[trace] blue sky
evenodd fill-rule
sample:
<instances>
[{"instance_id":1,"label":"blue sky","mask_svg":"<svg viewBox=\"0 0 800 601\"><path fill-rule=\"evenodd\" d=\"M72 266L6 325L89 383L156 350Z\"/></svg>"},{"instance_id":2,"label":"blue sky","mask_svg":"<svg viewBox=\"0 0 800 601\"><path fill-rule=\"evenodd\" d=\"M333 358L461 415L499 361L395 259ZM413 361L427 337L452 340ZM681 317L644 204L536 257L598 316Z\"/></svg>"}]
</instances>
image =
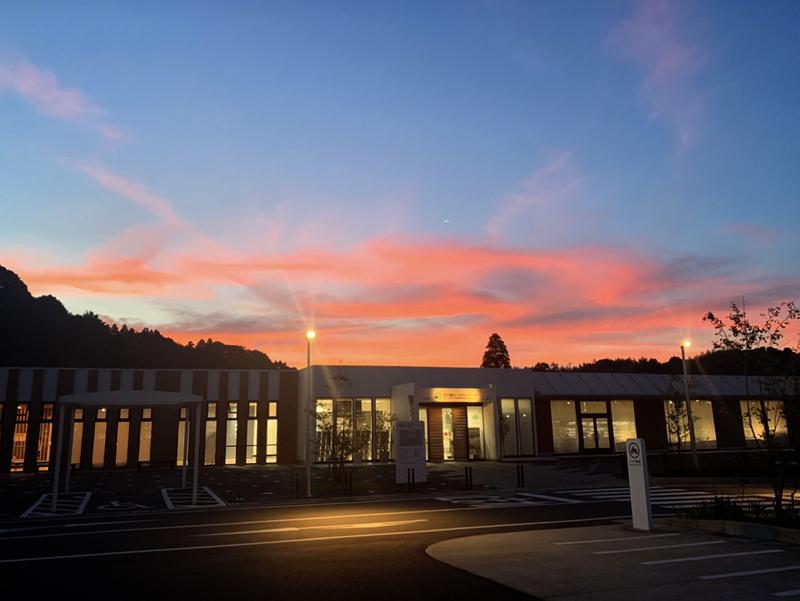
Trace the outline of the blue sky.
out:
<instances>
[{"instance_id":1,"label":"blue sky","mask_svg":"<svg viewBox=\"0 0 800 601\"><path fill-rule=\"evenodd\" d=\"M158 327L181 341L211 336L257 347L292 362L303 354L296 333L311 323L320 330L320 351L330 362L472 364L491 332L499 329L522 365L541 360L576 361L607 355L671 355L674 341L687 334L708 345L709 333L698 317L744 295L755 308L800 296L798 147L800 138L800 6L795 2L656 2L226 3L11 3L5 7L0 33L0 262L17 271L37 294L55 293L74 311L95 310L111 321ZM423 345L440 328L454 345Z\"/></svg>"}]
</instances>

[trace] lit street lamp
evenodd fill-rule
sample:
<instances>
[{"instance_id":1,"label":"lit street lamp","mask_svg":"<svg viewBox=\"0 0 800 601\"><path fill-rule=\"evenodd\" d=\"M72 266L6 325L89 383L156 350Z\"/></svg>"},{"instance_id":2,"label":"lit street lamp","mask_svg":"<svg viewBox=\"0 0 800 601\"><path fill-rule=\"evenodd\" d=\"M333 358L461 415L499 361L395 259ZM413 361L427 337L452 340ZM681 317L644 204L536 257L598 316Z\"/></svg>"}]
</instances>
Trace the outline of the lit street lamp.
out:
<instances>
[{"instance_id":1,"label":"lit street lamp","mask_svg":"<svg viewBox=\"0 0 800 601\"><path fill-rule=\"evenodd\" d=\"M311 342L316 336L314 329L310 329L306 332L307 346L306 388L307 395L306 402L307 411L306 412L306 442L305 465L306 487L306 497L311 498L311 464L312 442L312 402L313 396L312 392L311 357Z\"/></svg>"},{"instance_id":2,"label":"lit street lamp","mask_svg":"<svg viewBox=\"0 0 800 601\"><path fill-rule=\"evenodd\" d=\"M691 404L689 390L687 366L686 362L685 349L691 346L691 342L687 340L681 344L681 353L683 372L684 389L690 440L690 446L692 454L693 463L695 470L699 470L699 461L697 453L695 434Z\"/></svg>"}]
</instances>

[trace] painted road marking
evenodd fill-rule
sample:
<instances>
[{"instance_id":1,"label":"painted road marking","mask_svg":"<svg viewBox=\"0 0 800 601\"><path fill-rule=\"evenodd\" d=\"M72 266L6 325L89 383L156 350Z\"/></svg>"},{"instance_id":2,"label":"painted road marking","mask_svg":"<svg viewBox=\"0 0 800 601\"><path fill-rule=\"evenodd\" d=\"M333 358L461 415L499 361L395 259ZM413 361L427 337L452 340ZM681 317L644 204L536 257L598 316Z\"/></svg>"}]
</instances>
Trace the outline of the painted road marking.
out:
<instances>
[{"instance_id":1,"label":"painted road marking","mask_svg":"<svg viewBox=\"0 0 800 601\"><path fill-rule=\"evenodd\" d=\"M678 536L681 534L679 533L667 533L663 534L660 534L614 538L598 539L556 542L553 544L558 546L563 545L592 544L597 543L614 542L632 540L648 539Z\"/></svg>"},{"instance_id":2,"label":"painted road marking","mask_svg":"<svg viewBox=\"0 0 800 601\"><path fill-rule=\"evenodd\" d=\"M776 568L772 568L757 570L708 575L701 576L698 578L705 580L714 580L728 578L751 576L770 573L775 573L789 571L800 570L800 565L793 565L791 566L787 566Z\"/></svg>"},{"instance_id":3,"label":"painted road marking","mask_svg":"<svg viewBox=\"0 0 800 601\"><path fill-rule=\"evenodd\" d=\"M774 596L779 597L783 597L800 596L800 589L793 589L795 590L790 590L773 593L771 594Z\"/></svg>"},{"instance_id":4,"label":"painted road marking","mask_svg":"<svg viewBox=\"0 0 800 601\"><path fill-rule=\"evenodd\" d=\"M248 535L266 533L292 531L327 529L362 529L386 527L391 527L416 523L426 522L429 520L423 519L415 520L393 521L326 525L295 527L240 531L233 531L192 535L194 537L208 537L238 535Z\"/></svg>"},{"instance_id":5,"label":"painted road marking","mask_svg":"<svg viewBox=\"0 0 800 601\"><path fill-rule=\"evenodd\" d=\"M51 493L44 494L29 508L20 516L21 518L36 517L50 517L60 515L77 515L83 513L92 493L90 492L75 492L73 493L62 493L58 496L57 505L55 512L51 511L52 498Z\"/></svg>"},{"instance_id":6,"label":"painted road marking","mask_svg":"<svg viewBox=\"0 0 800 601\"><path fill-rule=\"evenodd\" d=\"M690 543L683 543L679 544L632 548L616 550L596 551L592 554L599 555L603 555L627 553L666 549L688 547L713 545L720 544L727 544L727 541L721 540L715 540L713 541L706 541Z\"/></svg>"},{"instance_id":7,"label":"painted road marking","mask_svg":"<svg viewBox=\"0 0 800 601\"><path fill-rule=\"evenodd\" d=\"M293 522L302 522L319 520L346 519L439 513L465 511L474 511L487 509L487 507L468 507L452 507L432 509L374 512L327 515L307 517L285 518L223 522L209 522L197 524L185 524L162 526L108 529L104 530L76 532L62 532L17 536L6 536L0 537L0 541L9 540L91 535L100 534L155 531L248 525ZM10 529L7 534L14 533Z\"/></svg>"},{"instance_id":8,"label":"painted road marking","mask_svg":"<svg viewBox=\"0 0 800 601\"><path fill-rule=\"evenodd\" d=\"M751 551L722 554L718 554L695 556L662 560L657 560L640 562L640 565L655 565L686 562L734 557L770 554L784 552L780 549L771 549L769 550Z\"/></svg>"},{"instance_id":9,"label":"painted road marking","mask_svg":"<svg viewBox=\"0 0 800 601\"><path fill-rule=\"evenodd\" d=\"M483 530L497 528L516 528L533 526L629 519L631 515L619 515L596 518L582 518L567 520L558 520L463 526L440 528L372 533L364 533L314 537L233 543L162 548L101 552L61 555L0 559L0 564L56 560L148 554L167 552L172 552L265 546L310 542L401 536L450 532Z\"/></svg>"}]
</instances>

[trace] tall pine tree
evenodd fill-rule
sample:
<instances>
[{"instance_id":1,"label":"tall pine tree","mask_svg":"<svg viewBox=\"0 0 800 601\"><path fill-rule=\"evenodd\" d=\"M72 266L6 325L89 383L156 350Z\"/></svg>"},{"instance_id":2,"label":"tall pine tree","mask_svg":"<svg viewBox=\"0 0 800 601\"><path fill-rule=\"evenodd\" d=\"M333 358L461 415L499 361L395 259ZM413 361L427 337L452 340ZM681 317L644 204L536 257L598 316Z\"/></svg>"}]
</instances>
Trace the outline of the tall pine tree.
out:
<instances>
[{"instance_id":1,"label":"tall pine tree","mask_svg":"<svg viewBox=\"0 0 800 601\"><path fill-rule=\"evenodd\" d=\"M481 365L482 368L511 368L511 365L508 350L503 340L497 333L493 333L490 337L486 347Z\"/></svg>"}]
</instances>

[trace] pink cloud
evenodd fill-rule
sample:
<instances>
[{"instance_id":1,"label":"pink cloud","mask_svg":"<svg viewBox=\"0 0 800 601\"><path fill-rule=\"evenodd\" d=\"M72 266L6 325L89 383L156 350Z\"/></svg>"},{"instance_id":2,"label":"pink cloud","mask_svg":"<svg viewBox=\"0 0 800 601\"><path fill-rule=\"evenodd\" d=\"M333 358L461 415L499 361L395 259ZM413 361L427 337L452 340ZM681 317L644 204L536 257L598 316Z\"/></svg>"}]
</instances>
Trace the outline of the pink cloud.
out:
<instances>
[{"instance_id":1,"label":"pink cloud","mask_svg":"<svg viewBox=\"0 0 800 601\"><path fill-rule=\"evenodd\" d=\"M75 291L104 301L111 295L125 297L127 307L137 302L145 316L152 306L175 316L173 320L148 323L181 341L210 337L261 348L276 358L302 363L302 340L298 337L306 325L313 325L321 332L317 344L318 360L333 363L475 365L489 332L499 331L509 344L515 364L529 365L539 360L576 362L606 355L653 355L663 358L675 353L675 341L691 334L700 347L711 335L700 320L705 311L723 309L730 299L743 295L765 304L774 300L766 296L776 283L740 270L731 273L711 260L681 258L678 269L673 260L612 246L577 246L544 251L482 243L403 236L376 236L349 250L305 249L290 252L245 254L232 249L221 255L195 240L177 250L169 245L175 231L128 231L125 237L90 253L82 264L65 266L18 255L9 263L37 294ZM126 316L148 321L128 312Z\"/></svg>"},{"instance_id":2,"label":"pink cloud","mask_svg":"<svg viewBox=\"0 0 800 601\"><path fill-rule=\"evenodd\" d=\"M681 146L687 149L697 138L703 112L703 103L695 85L695 78L706 63L706 54L700 47L687 39L685 19L677 3L667 0L651 0L636 3L636 10L610 37L611 45L622 57L638 66L643 71L643 79L639 90L642 101L649 107L652 117L663 120L673 126L677 132Z\"/></svg>"},{"instance_id":3,"label":"pink cloud","mask_svg":"<svg viewBox=\"0 0 800 601\"><path fill-rule=\"evenodd\" d=\"M74 119L90 115L95 115L103 111L91 104L85 96L79 90L61 85L54 73L48 70L39 68L23 58L0 60L0 87L5 88L14 92L32 104L44 114L63 119Z\"/></svg>"}]
</instances>

